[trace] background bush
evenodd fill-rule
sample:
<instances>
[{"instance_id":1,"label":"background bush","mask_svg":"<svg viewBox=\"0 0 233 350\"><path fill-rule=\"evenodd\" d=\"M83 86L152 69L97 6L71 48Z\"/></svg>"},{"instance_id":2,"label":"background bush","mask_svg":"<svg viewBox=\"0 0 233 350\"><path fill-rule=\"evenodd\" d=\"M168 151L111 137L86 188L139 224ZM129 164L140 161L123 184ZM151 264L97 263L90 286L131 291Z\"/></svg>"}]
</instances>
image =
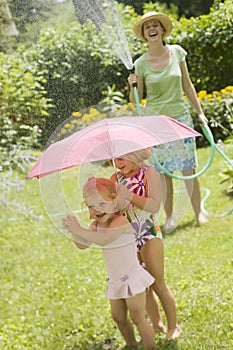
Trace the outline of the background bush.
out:
<instances>
[{"instance_id":1,"label":"background bush","mask_svg":"<svg viewBox=\"0 0 233 350\"><path fill-rule=\"evenodd\" d=\"M110 84L116 80L119 89L123 89L126 81L126 71L123 78L122 74L125 70L124 66L120 64L116 57L111 57L111 50L106 48L104 37L96 34L95 28L90 22L82 27L78 24L73 28L65 30L60 30L48 29L42 33L39 41L28 54L28 59L37 62L37 70L44 72L45 83L43 84L44 88L47 92L47 97L52 100L55 106L46 120L43 129L43 142L45 143L52 132L61 122L69 117L74 110L79 110L98 103L103 96L102 92Z\"/></svg>"},{"instance_id":2,"label":"background bush","mask_svg":"<svg viewBox=\"0 0 233 350\"><path fill-rule=\"evenodd\" d=\"M1 167L7 167L13 160L14 149L20 150L32 147L38 147L40 143L40 134L42 125L45 119L49 115L49 111L52 106L49 99L45 96L46 92L43 84L45 80L42 72L37 70L33 61L30 62L25 59L23 53L19 54L17 53L9 55L0 53L0 141L0 155Z\"/></svg>"},{"instance_id":3,"label":"background bush","mask_svg":"<svg viewBox=\"0 0 233 350\"><path fill-rule=\"evenodd\" d=\"M52 26L41 31L39 40L31 47L21 47L13 54L1 55L1 66L0 70L1 84L0 100L1 104L1 122L11 135L11 144L16 144L22 135L28 138L28 132L32 135L30 128L37 126L40 140L44 146L55 129L73 113L94 105L98 105L103 98L109 99L103 91L109 91L110 97L114 86L114 97L119 92L123 102L128 99L127 69L114 52L102 33L97 34L94 26L91 22L80 25L76 20L60 27ZM202 101L206 115L212 120L213 130L217 138L223 139L231 132L232 104L232 92L228 90L228 95L220 94L222 90L231 85L231 72L233 68L231 54L233 50L232 30L233 16L232 1L226 0L223 5L219 0L215 2L209 14L196 18L176 20L177 16L172 7L169 14L174 18L175 26L173 33L169 38L168 43L176 43L182 45L188 52L188 63L192 80L198 91L206 90L207 95L211 94L213 101L206 99ZM138 16L133 7L119 5L119 14L121 18L131 54L134 59L145 51L147 46L135 38L132 31L132 26ZM156 9L160 10L160 6L151 2L144 6L145 11ZM29 139L29 147L33 144ZM217 96L214 91L220 92Z\"/></svg>"}]
</instances>

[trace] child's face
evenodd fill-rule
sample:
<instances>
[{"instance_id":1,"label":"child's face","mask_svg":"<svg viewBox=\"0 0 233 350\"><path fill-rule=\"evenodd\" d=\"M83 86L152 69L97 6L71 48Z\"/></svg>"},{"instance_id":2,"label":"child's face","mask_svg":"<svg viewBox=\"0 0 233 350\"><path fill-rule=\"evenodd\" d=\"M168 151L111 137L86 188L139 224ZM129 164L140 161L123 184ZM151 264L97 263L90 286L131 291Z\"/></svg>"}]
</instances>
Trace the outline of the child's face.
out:
<instances>
[{"instance_id":1,"label":"child's face","mask_svg":"<svg viewBox=\"0 0 233 350\"><path fill-rule=\"evenodd\" d=\"M86 197L85 200L89 210L90 216L91 218L96 220L97 222L104 223L112 219L115 214L114 204L112 200L108 200L101 195L97 192L94 192Z\"/></svg>"},{"instance_id":2,"label":"child's face","mask_svg":"<svg viewBox=\"0 0 233 350\"><path fill-rule=\"evenodd\" d=\"M132 176L138 172L139 166L133 162L128 159L124 158L116 158L115 160L115 164L118 169L123 173L123 175L127 177Z\"/></svg>"}]
</instances>

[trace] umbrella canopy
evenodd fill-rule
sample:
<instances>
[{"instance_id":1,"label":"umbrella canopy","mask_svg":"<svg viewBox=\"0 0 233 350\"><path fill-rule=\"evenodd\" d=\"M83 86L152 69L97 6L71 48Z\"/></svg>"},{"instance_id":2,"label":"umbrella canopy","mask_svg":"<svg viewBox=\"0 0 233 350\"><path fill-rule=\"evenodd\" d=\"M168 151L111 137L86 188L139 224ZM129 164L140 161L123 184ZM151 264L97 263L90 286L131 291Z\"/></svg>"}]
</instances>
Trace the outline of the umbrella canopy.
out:
<instances>
[{"instance_id":1,"label":"umbrella canopy","mask_svg":"<svg viewBox=\"0 0 233 350\"><path fill-rule=\"evenodd\" d=\"M53 173L62 170L86 163L104 160L110 160L121 156L125 154L145 148L185 138L200 136L201 134L179 122L172 118L163 115L159 116L137 116L129 117L107 118L101 120L67 137L62 140L50 145L45 151L27 176L27 178L35 177L39 178Z\"/></svg>"}]
</instances>

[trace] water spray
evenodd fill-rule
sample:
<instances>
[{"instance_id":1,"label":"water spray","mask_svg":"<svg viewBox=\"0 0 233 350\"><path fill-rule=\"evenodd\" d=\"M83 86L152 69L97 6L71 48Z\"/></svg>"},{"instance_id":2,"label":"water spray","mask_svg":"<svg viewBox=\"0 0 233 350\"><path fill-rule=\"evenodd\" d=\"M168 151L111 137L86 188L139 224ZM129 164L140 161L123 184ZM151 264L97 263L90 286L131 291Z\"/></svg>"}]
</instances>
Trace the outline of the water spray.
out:
<instances>
[{"instance_id":1,"label":"water spray","mask_svg":"<svg viewBox=\"0 0 233 350\"><path fill-rule=\"evenodd\" d=\"M86 21L90 20L95 25L97 32L101 32L101 33L105 38L109 47L111 47L115 53L121 60L125 67L129 70L133 69L133 63L125 33L118 12L117 6L115 1L111 0L84 0L73 0L75 12L78 20L80 24L84 24Z\"/></svg>"}]
</instances>

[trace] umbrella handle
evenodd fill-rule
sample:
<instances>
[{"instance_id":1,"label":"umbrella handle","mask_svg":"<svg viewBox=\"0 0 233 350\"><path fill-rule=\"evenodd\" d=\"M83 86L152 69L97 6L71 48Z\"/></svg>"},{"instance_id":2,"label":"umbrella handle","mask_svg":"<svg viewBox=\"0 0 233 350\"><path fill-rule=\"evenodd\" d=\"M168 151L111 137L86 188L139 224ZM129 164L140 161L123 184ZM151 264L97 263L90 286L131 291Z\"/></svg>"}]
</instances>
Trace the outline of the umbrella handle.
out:
<instances>
[{"instance_id":1,"label":"umbrella handle","mask_svg":"<svg viewBox=\"0 0 233 350\"><path fill-rule=\"evenodd\" d=\"M112 163L116 177L117 183L119 183L119 180L117 170L115 163L115 159L113 157L111 161L112 161Z\"/></svg>"}]
</instances>

